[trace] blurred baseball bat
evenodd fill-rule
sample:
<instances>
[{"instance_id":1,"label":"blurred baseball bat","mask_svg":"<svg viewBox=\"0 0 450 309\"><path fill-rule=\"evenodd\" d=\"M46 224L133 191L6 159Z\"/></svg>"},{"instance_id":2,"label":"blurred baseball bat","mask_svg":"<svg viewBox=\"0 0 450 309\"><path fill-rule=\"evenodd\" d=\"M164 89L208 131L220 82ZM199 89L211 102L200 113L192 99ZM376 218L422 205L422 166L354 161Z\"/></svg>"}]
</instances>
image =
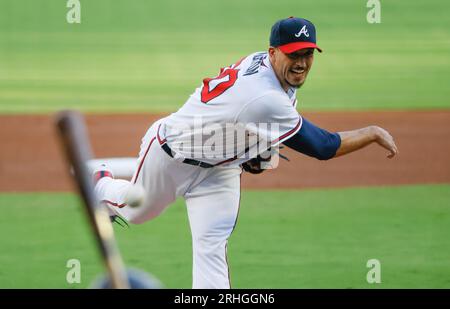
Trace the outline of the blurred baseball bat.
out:
<instances>
[{"instance_id":1,"label":"blurred baseball bat","mask_svg":"<svg viewBox=\"0 0 450 309\"><path fill-rule=\"evenodd\" d=\"M72 111L61 111L56 116L56 124L58 131L60 140L64 150L67 161L72 168L79 193L83 200L90 224L96 237L97 243L111 279L113 288L129 288L129 283L123 262L115 240L112 224L106 211L99 205L93 189L94 185L93 178L87 167L86 162L92 158L92 152L90 147L90 143L82 114Z\"/></svg>"}]
</instances>

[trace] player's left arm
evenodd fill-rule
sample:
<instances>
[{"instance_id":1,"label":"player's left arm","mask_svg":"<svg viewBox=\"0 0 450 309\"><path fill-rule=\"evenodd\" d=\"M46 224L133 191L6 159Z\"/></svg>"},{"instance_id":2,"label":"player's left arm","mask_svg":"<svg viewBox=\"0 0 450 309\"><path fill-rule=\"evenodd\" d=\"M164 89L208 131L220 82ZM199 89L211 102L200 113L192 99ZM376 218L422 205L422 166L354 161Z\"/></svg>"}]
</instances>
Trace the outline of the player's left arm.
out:
<instances>
[{"instance_id":1,"label":"player's left arm","mask_svg":"<svg viewBox=\"0 0 450 309\"><path fill-rule=\"evenodd\" d=\"M309 156L322 160L326 160L344 155L363 148L372 143L376 143L389 151L388 158L392 158L398 153L398 149L391 135L385 130L377 126L371 126L355 130L349 131L332 133L318 127L303 117L303 123L301 128L294 136L283 142L286 146Z\"/></svg>"}]
</instances>

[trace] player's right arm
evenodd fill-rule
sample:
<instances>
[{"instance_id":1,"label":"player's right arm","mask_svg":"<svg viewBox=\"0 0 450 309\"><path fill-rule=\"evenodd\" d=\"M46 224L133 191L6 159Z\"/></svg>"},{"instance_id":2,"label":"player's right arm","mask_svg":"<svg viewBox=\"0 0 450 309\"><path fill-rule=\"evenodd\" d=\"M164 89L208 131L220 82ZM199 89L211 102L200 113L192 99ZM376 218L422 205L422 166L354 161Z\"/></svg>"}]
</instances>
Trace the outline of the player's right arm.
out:
<instances>
[{"instance_id":1,"label":"player's right arm","mask_svg":"<svg viewBox=\"0 0 450 309\"><path fill-rule=\"evenodd\" d=\"M273 147L282 141L286 146L306 155L322 160L327 160L344 155L363 148L370 144L375 142L389 151L388 159L394 157L398 152L397 147L391 135L385 130L377 126L371 126L355 130L333 133L321 128L304 118L300 116L292 105L285 101L287 99L275 92L268 92L267 94L258 98L244 107L239 115L237 119L245 123L253 122L256 123L276 123L280 125L280 133L268 132Z\"/></svg>"},{"instance_id":2,"label":"player's right arm","mask_svg":"<svg viewBox=\"0 0 450 309\"><path fill-rule=\"evenodd\" d=\"M341 156L352 152L360 149L372 143L377 143L382 147L389 151L387 157L392 158L398 153L398 149L392 136L384 129L380 127L376 126L371 126L355 130L342 132L337 132L340 136L341 140L341 144L339 148L336 152L335 157Z\"/></svg>"},{"instance_id":3,"label":"player's right arm","mask_svg":"<svg viewBox=\"0 0 450 309\"><path fill-rule=\"evenodd\" d=\"M317 126L303 118L303 124L299 132L284 142L285 145L299 152L321 160L326 160L344 155L361 149L374 142L378 144L389 151L388 158L394 157L398 152L397 147L391 135L385 130L377 126L371 126L355 130L342 132L332 133Z\"/></svg>"}]
</instances>

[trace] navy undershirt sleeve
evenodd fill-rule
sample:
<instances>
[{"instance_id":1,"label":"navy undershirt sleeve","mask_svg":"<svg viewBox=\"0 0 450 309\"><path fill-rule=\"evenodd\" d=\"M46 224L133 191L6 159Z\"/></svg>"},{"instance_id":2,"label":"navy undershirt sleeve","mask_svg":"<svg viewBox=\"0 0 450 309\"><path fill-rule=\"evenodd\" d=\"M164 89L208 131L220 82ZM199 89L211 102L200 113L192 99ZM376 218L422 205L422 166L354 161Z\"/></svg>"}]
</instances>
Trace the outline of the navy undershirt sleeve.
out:
<instances>
[{"instance_id":1,"label":"navy undershirt sleeve","mask_svg":"<svg viewBox=\"0 0 450 309\"><path fill-rule=\"evenodd\" d=\"M303 118L302 128L293 136L287 140L283 142L286 146L306 155L322 160L327 160L334 157L341 143L340 137L338 133L331 133L314 125L314 124Z\"/></svg>"}]
</instances>

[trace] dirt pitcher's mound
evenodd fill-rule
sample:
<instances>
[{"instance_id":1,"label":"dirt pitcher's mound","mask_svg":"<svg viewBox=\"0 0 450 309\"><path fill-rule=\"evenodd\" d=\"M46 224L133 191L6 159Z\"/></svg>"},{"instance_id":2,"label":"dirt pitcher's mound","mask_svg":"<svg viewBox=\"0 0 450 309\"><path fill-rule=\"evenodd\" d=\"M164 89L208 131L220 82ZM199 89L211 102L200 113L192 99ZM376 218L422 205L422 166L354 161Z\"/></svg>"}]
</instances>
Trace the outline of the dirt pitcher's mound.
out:
<instances>
[{"instance_id":1,"label":"dirt pitcher's mound","mask_svg":"<svg viewBox=\"0 0 450 309\"><path fill-rule=\"evenodd\" d=\"M327 161L319 161L285 149L283 153L290 158L291 162L281 161L279 168L254 176L245 174L243 181L243 188L281 188L331 187L428 183L450 183L450 111L427 111L391 112L324 112L304 113L304 116L320 126L333 131L349 130L374 124L382 126L391 132L395 139L399 148L400 154L392 160L386 159L386 151L374 145L353 154ZM52 116L0 116L0 139L1 143L0 160L0 191L63 191L72 190L73 186L68 176L57 142ZM94 151L97 157L108 157L137 156L139 150L141 138L153 121L162 115L88 115L87 122Z\"/></svg>"}]
</instances>

